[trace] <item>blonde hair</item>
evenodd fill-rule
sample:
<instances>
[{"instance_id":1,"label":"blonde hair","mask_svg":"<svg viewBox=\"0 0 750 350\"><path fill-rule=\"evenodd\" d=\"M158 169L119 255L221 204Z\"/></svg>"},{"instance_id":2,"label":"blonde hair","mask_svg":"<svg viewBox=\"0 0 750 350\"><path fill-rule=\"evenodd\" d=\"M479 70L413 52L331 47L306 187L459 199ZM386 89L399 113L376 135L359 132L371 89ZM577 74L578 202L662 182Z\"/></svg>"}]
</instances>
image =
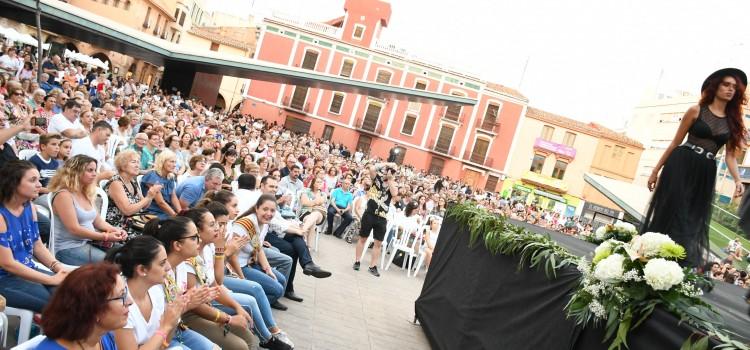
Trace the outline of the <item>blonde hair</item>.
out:
<instances>
[{"instance_id":1,"label":"blonde hair","mask_svg":"<svg viewBox=\"0 0 750 350\"><path fill-rule=\"evenodd\" d=\"M83 193L93 204L96 194L96 184L93 183L84 188L80 180L82 174L86 171L86 167L91 163L98 164L95 159L86 155L80 154L68 159L58 170L50 182L49 187L50 192L56 192L62 190L67 190L74 193Z\"/></svg>"},{"instance_id":2,"label":"blonde hair","mask_svg":"<svg viewBox=\"0 0 750 350\"><path fill-rule=\"evenodd\" d=\"M139 155L135 150L130 149L119 152L114 160L114 164L118 172L122 172L128 164L131 159L141 160Z\"/></svg>"},{"instance_id":3,"label":"blonde hair","mask_svg":"<svg viewBox=\"0 0 750 350\"><path fill-rule=\"evenodd\" d=\"M159 153L154 162L154 169L157 174L161 176L164 172L164 165L167 161L172 160L176 160L176 154L169 149L165 149ZM171 173L166 177L170 179L174 178L174 174Z\"/></svg>"}]
</instances>

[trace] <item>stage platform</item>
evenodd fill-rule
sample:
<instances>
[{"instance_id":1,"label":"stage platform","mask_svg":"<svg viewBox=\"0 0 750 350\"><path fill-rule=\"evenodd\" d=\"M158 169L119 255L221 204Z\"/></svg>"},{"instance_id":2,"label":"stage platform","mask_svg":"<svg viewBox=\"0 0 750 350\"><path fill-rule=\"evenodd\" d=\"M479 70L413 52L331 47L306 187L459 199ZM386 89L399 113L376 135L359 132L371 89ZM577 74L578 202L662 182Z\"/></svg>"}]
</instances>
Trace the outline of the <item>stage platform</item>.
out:
<instances>
[{"instance_id":1,"label":"stage platform","mask_svg":"<svg viewBox=\"0 0 750 350\"><path fill-rule=\"evenodd\" d=\"M420 296L415 303L415 311L433 349L607 349L608 344L603 344L604 329L591 327L582 329L566 318L564 308L581 275L573 266L557 270L556 278L550 279L541 271L524 268L518 270L518 257L490 254L481 242L470 248L468 228L459 226L453 219L447 218L443 223L432 265L426 279ZM668 312L657 308L649 319L628 335L629 349L678 349L693 331ZM743 297L745 289L719 282L713 292L703 296L724 318L727 328L743 337L746 343L750 336L750 319ZM523 226L533 232L546 234L574 254L582 256L592 253L596 245L581 240L514 220L513 224Z\"/></svg>"}]
</instances>

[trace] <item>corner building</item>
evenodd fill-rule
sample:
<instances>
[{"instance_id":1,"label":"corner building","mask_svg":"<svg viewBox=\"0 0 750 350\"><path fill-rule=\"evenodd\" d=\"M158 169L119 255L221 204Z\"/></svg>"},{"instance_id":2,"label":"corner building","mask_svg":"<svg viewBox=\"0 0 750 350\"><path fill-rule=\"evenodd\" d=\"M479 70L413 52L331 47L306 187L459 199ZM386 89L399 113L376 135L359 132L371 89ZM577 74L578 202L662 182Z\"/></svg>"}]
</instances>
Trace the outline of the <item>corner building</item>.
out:
<instances>
[{"instance_id":1,"label":"corner building","mask_svg":"<svg viewBox=\"0 0 750 350\"><path fill-rule=\"evenodd\" d=\"M344 5L345 15L324 23L311 22L279 15L266 18L261 24L255 56L258 60L369 82L469 97L479 102L474 106L438 106L401 100L381 99L355 94L260 81L251 81L247 84L241 112L285 125L293 131L310 134L344 144L351 150L360 149L374 157L387 158L389 150L398 146L401 150L398 162L455 179L460 179L474 188L497 191L507 175L508 159L521 117L526 113L528 99L515 90L413 57L404 50L379 40L381 32L387 28L391 13L390 3L378 0L347 0Z\"/></svg>"}]
</instances>

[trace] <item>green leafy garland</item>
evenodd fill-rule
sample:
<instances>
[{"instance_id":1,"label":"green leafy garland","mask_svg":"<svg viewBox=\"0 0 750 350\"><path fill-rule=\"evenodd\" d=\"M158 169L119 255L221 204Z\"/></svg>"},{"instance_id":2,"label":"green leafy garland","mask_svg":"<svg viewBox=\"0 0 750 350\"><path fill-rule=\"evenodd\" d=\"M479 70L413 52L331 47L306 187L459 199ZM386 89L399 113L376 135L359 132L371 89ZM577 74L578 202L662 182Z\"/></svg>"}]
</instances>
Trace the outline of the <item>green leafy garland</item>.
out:
<instances>
[{"instance_id":1,"label":"green leafy garland","mask_svg":"<svg viewBox=\"0 0 750 350\"><path fill-rule=\"evenodd\" d=\"M543 269L548 278L555 278L557 269L569 266L577 266L581 263L588 264L585 260L569 252L546 235L535 234L515 225L506 222L504 218L491 213L471 201L466 201L454 205L448 209L446 216L453 218L459 223L469 226L470 236L470 246L474 246L481 238L486 248L493 254L511 255L520 257L519 270L525 267ZM732 338L737 335L721 327L718 315L709 305L702 302L697 305L684 303L684 299L676 298L671 294L665 294L664 297L638 300L638 307L612 311L607 320L605 341L610 340L614 335L617 340L611 343L610 349L615 348L627 347L625 340L628 331L638 326L649 316L656 306L661 305L679 317L680 321L702 330L702 334L694 334L682 345L681 350L707 350L710 336L720 343L715 349L733 349L750 350L747 345ZM583 327L593 323L591 312L579 313L568 315L575 318L577 323ZM627 324L623 325L616 321L624 318ZM631 321L636 321L632 328Z\"/></svg>"}]
</instances>

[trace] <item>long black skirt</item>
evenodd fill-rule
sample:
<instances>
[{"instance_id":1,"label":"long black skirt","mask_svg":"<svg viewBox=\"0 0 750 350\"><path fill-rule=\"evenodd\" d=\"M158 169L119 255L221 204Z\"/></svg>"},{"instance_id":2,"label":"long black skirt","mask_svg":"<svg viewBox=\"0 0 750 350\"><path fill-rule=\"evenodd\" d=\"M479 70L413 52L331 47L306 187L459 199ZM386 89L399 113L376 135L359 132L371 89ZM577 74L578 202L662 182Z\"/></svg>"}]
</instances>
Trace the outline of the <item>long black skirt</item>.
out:
<instances>
[{"instance_id":1,"label":"long black skirt","mask_svg":"<svg viewBox=\"0 0 750 350\"><path fill-rule=\"evenodd\" d=\"M663 168L640 232L659 232L667 235L686 249L686 258L680 265L692 267L699 267L706 261L709 241L708 237L717 167L716 161L706 158L704 154L698 154L685 147L677 147L669 156Z\"/></svg>"}]
</instances>

